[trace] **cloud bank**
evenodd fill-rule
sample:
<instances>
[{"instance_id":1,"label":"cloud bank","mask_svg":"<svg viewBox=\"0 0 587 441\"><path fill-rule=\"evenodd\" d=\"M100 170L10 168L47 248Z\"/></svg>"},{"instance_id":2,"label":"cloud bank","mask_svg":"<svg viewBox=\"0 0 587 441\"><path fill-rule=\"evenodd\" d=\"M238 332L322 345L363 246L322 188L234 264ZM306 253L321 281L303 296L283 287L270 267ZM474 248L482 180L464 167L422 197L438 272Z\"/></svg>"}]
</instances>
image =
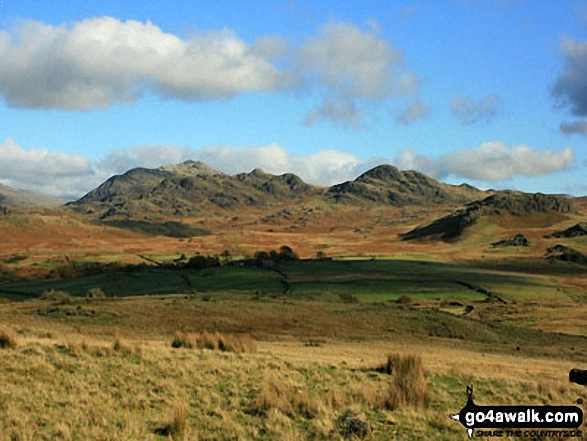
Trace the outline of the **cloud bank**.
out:
<instances>
[{"instance_id":1,"label":"cloud bank","mask_svg":"<svg viewBox=\"0 0 587 441\"><path fill-rule=\"evenodd\" d=\"M539 151L526 146L509 147L500 142L485 143L478 147L460 150L435 158L408 150L401 152L393 161L376 157L361 159L351 154L333 150L323 150L306 155L291 154L278 144L242 147L212 146L195 150L186 147L170 145L155 145L139 146L126 150L116 150L101 160L93 162L83 156L37 149L22 149L12 139L0 143L0 182L18 189L37 191L48 195L70 198L77 198L94 188L114 174L120 174L134 167L154 168L178 163L190 159L202 161L213 168L229 174L251 171L258 167L272 174L295 173L309 183L320 185L331 185L352 179L379 164L392 163L402 169L414 169L438 179L452 176L488 182L505 181L518 176L536 177L566 170L575 162L572 148L556 151Z\"/></svg>"},{"instance_id":2,"label":"cloud bank","mask_svg":"<svg viewBox=\"0 0 587 441\"><path fill-rule=\"evenodd\" d=\"M463 178L491 182L508 180L518 176L533 177L542 176L566 170L576 161L571 147L558 151L539 151L524 145L509 147L501 142L487 142L476 148L458 150L444 155L439 158L434 158L409 151L401 153L395 160L396 164L401 168L418 170L440 180L450 175Z\"/></svg>"}]
</instances>

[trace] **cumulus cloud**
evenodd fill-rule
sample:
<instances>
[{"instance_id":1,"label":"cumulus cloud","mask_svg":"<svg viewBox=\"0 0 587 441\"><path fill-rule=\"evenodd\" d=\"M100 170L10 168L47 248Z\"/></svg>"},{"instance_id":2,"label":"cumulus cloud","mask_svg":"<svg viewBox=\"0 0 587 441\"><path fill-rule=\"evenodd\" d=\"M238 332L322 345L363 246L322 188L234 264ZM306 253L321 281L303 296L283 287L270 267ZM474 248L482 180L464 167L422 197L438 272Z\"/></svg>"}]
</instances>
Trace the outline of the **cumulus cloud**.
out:
<instances>
[{"instance_id":1,"label":"cumulus cloud","mask_svg":"<svg viewBox=\"0 0 587 441\"><path fill-rule=\"evenodd\" d=\"M399 169L406 170L416 170L429 176L436 179L441 179L447 175L442 162L434 158L409 150L404 150L394 159L394 163Z\"/></svg>"},{"instance_id":2,"label":"cumulus cloud","mask_svg":"<svg viewBox=\"0 0 587 441\"><path fill-rule=\"evenodd\" d=\"M323 150L306 156L291 154L276 143L265 146L235 147L223 146L208 147L196 151L191 155L192 159L199 160L214 168L230 174L234 174L242 172L248 172L256 168L261 168L266 172L274 174L293 173L298 175L307 182L320 185L330 185L355 178L357 173L364 170L369 161L365 162L360 160L354 155L334 150Z\"/></svg>"},{"instance_id":3,"label":"cumulus cloud","mask_svg":"<svg viewBox=\"0 0 587 441\"><path fill-rule=\"evenodd\" d=\"M78 191L78 184L89 177L93 178L94 172L90 161L82 155L75 155L59 152L51 152L45 149L34 148L26 150L17 145L14 140L10 138L0 143L0 177L5 184L16 188L42 192L49 195L56 196L68 195Z\"/></svg>"},{"instance_id":4,"label":"cumulus cloud","mask_svg":"<svg viewBox=\"0 0 587 441\"><path fill-rule=\"evenodd\" d=\"M332 23L320 29L317 36L309 38L295 51L294 58L298 70L309 86L325 92L322 103L313 108L308 114L305 121L306 125L327 121L338 123L346 127L356 128L362 125L363 121L357 102L367 100L375 102L401 96L417 96L420 80L405 64L403 53L392 46L390 42L380 37L378 26L372 22L369 26L369 30L363 31L352 23ZM423 117L427 109L422 106L418 109L416 104L406 110L402 123Z\"/></svg>"},{"instance_id":5,"label":"cumulus cloud","mask_svg":"<svg viewBox=\"0 0 587 441\"><path fill-rule=\"evenodd\" d=\"M578 121L565 122L561 123L560 127L560 131L564 134L582 134L587 135L587 120L576 120Z\"/></svg>"},{"instance_id":6,"label":"cumulus cloud","mask_svg":"<svg viewBox=\"0 0 587 441\"><path fill-rule=\"evenodd\" d=\"M449 173L472 179L495 181L507 180L515 176L540 176L568 169L575 160L571 147L558 151L538 151L524 145L509 147L500 142L488 142L475 149L461 150L442 156L444 165Z\"/></svg>"},{"instance_id":7,"label":"cumulus cloud","mask_svg":"<svg viewBox=\"0 0 587 441\"><path fill-rule=\"evenodd\" d=\"M428 119L431 113L431 109L425 106L419 101L414 103L407 106L401 114L396 117L396 121L404 125L408 125L420 119Z\"/></svg>"},{"instance_id":8,"label":"cumulus cloud","mask_svg":"<svg viewBox=\"0 0 587 441\"><path fill-rule=\"evenodd\" d=\"M173 145L146 145L144 146L137 146L127 150L118 149L113 151L104 159L96 163L96 168L106 173L113 174L120 174L125 172L132 168L140 167L151 168L156 168L162 166L178 164L184 161L190 156L191 152L190 148Z\"/></svg>"},{"instance_id":9,"label":"cumulus cloud","mask_svg":"<svg viewBox=\"0 0 587 441\"><path fill-rule=\"evenodd\" d=\"M490 122L497 114L499 106L501 103L501 98L497 95L491 94L478 101L476 101L468 97L460 96L455 97L452 102L450 108L452 114L464 124L473 124L482 121Z\"/></svg>"},{"instance_id":10,"label":"cumulus cloud","mask_svg":"<svg viewBox=\"0 0 587 441\"><path fill-rule=\"evenodd\" d=\"M553 86L552 91L552 95L562 106L569 107L573 115L580 116L587 116L587 42L581 42L571 39L565 39L562 43L561 49L565 57L565 64L563 69Z\"/></svg>"},{"instance_id":11,"label":"cumulus cloud","mask_svg":"<svg viewBox=\"0 0 587 441\"><path fill-rule=\"evenodd\" d=\"M334 23L322 28L317 37L309 38L299 49L296 57L301 70L313 77L339 96L348 98L383 99L394 96L412 94L416 92L418 87L418 78L405 66L402 52L394 48L374 32L363 32L351 23Z\"/></svg>"},{"instance_id":12,"label":"cumulus cloud","mask_svg":"<svg viewBox=\"0 0 587 441\"><path fill-rule=\"evenodd\" d=\"M279 36L268 36L248 45L229 30L203 33L185 39L164 31L153 23L130 20L124 21L105 16L57 26L48 25L38 21L24 21L8 31L0 31L0 93L9 104L16 107L79 110L108 107L114 104L134 102L148 92L175 99L196 100L207 98L222 99L248 92L271 92L304 88L308 90L318 89L323 96L333 97L339 107L328 113L324 102L321 109L326 120L341 118L341 100L381 100L400 95L409 95L417 92L419 79L405 66L402 52L393 47L374 30L363 31L352 23L334 23L321 28L315 37L307 38L299 47L292 47Z\"/></svg>"},{"instance_id":13,"label":"cumulus cloud","mask_svg":"<svg viewBox=\"0 0 587 441\"><path fill-rule=\"evenodd\" d=\"M150 22L145 23L129 20L124 22L108 16L80 21L70 26L51 26L35 21L25 22L10 33L0 32L0 92L12 106L35 108L83 109L105 108L115 103L133 101L148 91L183 99L198 99L204 97L225 98L246 91L269 91L289 87L287 76L263 57L268 53L277 51L277 42L263 41L253 50L229 31L201 34L185 40L164 31Z\"/></svg>"},{"instance_id":14,"label":"cumulus cloud","mask_svg":"<svg viewBox=\"0 0 587 441\"><path fill-rule=\"evenodd\" d=\"M362 118L356 104L351 101L334 101L328 98L324 98L321 104L313 108L306 116L304 123L308 126L310 126L323 121L329 121L346 127L357 128L362 125Z\"/></svg>"},{"instance_id":15,"label":"cumulus cloud","mask_svg":"<svg viewBox=\"0 0 587 441\"><path fill-rule=\"evenodd\" d=\"M406 169L415 169L438 179L452 175L464 178L485 181L505 181L517 176L536 177L566 170L574 163L575 158L572 149L568 148L558 151L539 151L524 145L509 147L501 142L487 142L476 148L458 150L444 155L438 158L429 157L412 151L404 151L394 160L398 167Z\"/></svg>"},{"instance_id":16,"label":"cumulus cloud","mask_svg":"<svg viewBox=\"0 0 587 441\"><path fill-rule=\"evenodd\" d=\"M91 171L91 164L89 160L81 155L74 155L58 152L50 152L44 149L33 149L25 150L18 146L11 138L0 144L0 175L5 179L20 181L27 181L33 183L42 183L52 179L82 176Z\"/></svg>"}]
</instances>

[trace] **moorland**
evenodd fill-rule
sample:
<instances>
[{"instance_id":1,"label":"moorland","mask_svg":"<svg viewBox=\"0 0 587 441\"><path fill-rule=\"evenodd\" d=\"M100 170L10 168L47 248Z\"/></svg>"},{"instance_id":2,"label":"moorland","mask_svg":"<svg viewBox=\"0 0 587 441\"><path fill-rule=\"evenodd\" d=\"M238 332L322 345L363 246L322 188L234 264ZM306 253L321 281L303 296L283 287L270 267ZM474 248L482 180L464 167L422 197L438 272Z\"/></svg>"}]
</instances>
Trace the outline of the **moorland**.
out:
<instances>
[{"instance_id":1,"label":"moorland","mask_svg":"<svg viewBox=\"0 0 587 441\"><path fill-rule=\"evenodd\" d=\"M587 198L474 189L466 184L449 186L419 173L381 165L352 181L329 187L315 187L290 174L275 176L259 170L230 177L199 163L189 161L172 167L133 170L112 178L77 201L55 207L15 202L18 191L0 196L0 355L0 379L0 439L102 439L106 440L209 439L467 439L465 428L448 417L465 406L467 384L474 387L477 404L574 405L587 395L587 388L568 382L570 368L587 368Z\"/></svg>"}]
</instances>

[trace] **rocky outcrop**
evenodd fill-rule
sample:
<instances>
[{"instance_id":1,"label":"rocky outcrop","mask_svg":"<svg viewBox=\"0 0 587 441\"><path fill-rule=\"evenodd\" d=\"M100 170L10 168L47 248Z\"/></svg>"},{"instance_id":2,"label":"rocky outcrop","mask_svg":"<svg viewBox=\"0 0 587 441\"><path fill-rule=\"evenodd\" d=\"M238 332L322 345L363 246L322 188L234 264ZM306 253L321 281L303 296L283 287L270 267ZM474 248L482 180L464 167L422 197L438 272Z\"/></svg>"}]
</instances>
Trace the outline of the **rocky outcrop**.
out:
<instances>
[{"instance_id":1,"label":"rocky outcrop","mask_svg":"<svg viewBox=\"0 0 587 441\"><path fill-rule=\"evenodd\" d=\"M570 238L583 236L587 236L587 222L581 222L563 231L557 232L550 235L544 236L547 238Z\"/></svg>"},{"instance_id":2,"label":"rocky outcrop","mask_svg":"<svg viewBox=\"0 0 587 441\"><path fill-rule=\"evenodd\" d=\"M518 246L526 247L530 246L530 243L526 237L522 234L518 234L513 237L509 238L493 243L493 247L520 247Z\"/></svg>"},{"instance_id":3,"label":"rocky outcrop","mask_svg":"<svg viewBox=\"0 0 587 441\"><path fill-rule=\"evenodd\" d=\"M533 194L506 191L497 193L484 199L467 204L465 208L447 216L434 221L430 224L418 227L402 235L402 240L410 240L424 238L435 238L450 241L459 237L465 229L476 223L482 216L509 215L520 217L528 216L534 213L576 213L571 199L563 196L549 195L539 193Z\"/></svg>"}]
</instances>

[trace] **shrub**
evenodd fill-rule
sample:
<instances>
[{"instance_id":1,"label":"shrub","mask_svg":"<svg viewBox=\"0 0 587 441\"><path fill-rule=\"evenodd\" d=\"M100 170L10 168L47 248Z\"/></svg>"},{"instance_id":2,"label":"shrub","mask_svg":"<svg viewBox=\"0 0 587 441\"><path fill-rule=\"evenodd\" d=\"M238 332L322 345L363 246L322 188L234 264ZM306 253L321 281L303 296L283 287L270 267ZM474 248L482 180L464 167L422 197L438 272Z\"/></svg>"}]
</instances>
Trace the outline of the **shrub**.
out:
<instances>
[{"instance_id":1,"label":"shrub","mask_svg":"<svg viewBox=\"0 0 587 441\"><path fill-rule=\"evenodd\" d=\"M426 408L427 386L422 360L420 356L412 355L390 355L388 359L389 368L387 368L393 376L383 399L383 404L386 409L391 410L410 406L420 410Z\"/></svg>"},{"instance_id":2,"label":"shrub","mask_svg":"<svg viewBox=\"0 0 587 441\"><path fill-rule=\"evenodd\" d=\"M99 287L95 287L89 289L86 294L88 298L96 299L99 298L105 298L106 296L103 290Z\"/></svg>"},{"instance_id":3,"label":"shrub","mask_svg":"<svg viewBox=\"0 0 587 441\"><path fill-rule=\"evenodd\" d=\"M188 349L196 348L196 337L194 334L175 331L174 338L171 346L174 348L180 348L184 347Z\"/></svg>"},{"instance_id":4,"label":"shrub","mask_svg":"<svg viewBox=\"0 0 587 441\"><path fill-rule=\"evenodd\" d=\"M11 329L0 330L0 348L14 348L17 346L17 342L16 335Z\"/></svg>"},{"instance_id":5,"label":"shrub","mask_svg":"<svg viewBox=\"0 0 587 441\"><path fill-rule=\"evenodd\" d=\"M118 338L114 342L113 346L113 350L117 352L125 354L129 354L133 353L133 347L127 342Z\"/></svg>"},{"instance_id":6,"label":"shrub","mask_svg":"<svg viewBox=\"0 0 587 441\"><path fill-rule=\"evenodd\" d=\"M414 301L412 297L408 294L404 294L398 298L397 301L398 304L402 304L407 305L413 304Z\"/></svg>"},{"instance_id":7,"label":"shrub","mask_svg":"<svg viewBox=\"0 0 587 441\"><path fill-rule=\"evenodd\" d=\"M39 299L46 300L55 301L61 304L65 304L71 301L70 295L67 291L50 289L45 291L40 295Z\"/></svg>"}]
</instances>

